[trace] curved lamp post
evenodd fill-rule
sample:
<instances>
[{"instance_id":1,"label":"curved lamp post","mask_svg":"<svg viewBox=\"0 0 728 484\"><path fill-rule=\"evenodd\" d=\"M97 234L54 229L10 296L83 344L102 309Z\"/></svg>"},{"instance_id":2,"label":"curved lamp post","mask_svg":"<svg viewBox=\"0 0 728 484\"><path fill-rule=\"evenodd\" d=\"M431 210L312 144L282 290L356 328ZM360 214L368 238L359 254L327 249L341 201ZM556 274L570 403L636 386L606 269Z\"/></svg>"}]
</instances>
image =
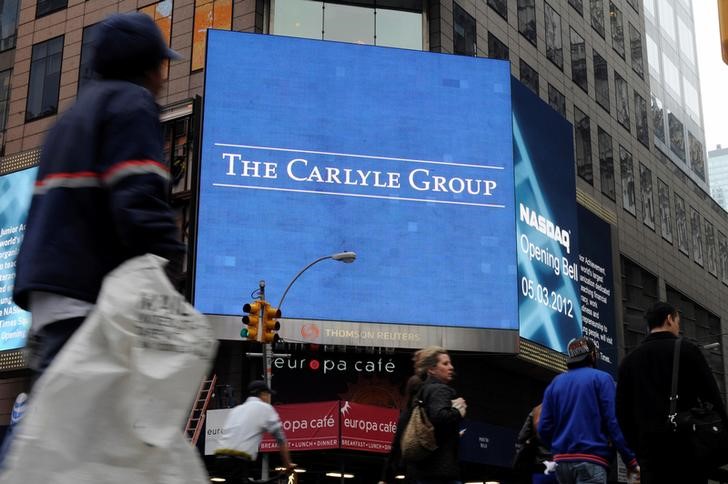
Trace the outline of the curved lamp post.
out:
<instances>
[{"instance_id":1,"label":"curved lamp post","mask_svg":"<svg viewBox=\"0 0 728 484\"><path fill-rule=\"evenodd\" d=\"M277 306L279 311L283 303L288 292L297 279L307 270L314 265L322 261L329 259L346 263L352 263L356 258L356 253L352 251L348 251L320 257L310 263L298 272L288 285L285 290Z\"/></svg>"}]
</instances>

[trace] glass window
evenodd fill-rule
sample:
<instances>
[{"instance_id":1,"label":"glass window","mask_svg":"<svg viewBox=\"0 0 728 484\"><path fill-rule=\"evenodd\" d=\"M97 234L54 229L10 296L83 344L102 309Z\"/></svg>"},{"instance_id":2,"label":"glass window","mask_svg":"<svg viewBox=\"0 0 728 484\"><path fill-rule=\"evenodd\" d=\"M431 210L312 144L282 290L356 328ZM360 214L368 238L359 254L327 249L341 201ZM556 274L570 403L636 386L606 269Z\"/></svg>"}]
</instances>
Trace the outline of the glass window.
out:
<instances>
[{"instance_id":1,"label":"glass window","mask_svg":"<svg viewBox=\"0 0 728 484\"><path fill-rule=\"evenodd\" d=\"M718 231L718 240L720 267L720 272L721 276L720 278L723 283L728 285L728 240L722 232Z\"/></svg>"},{"instance_id":2,"label":"glass window","mask_svg":"<svg viewBox=\"0 0 728 484\"><path fill-rule=\"evenodd\" d=\"M374 9L365 7L351 5L330 3L324 3L324 20L323 39L337 41L369 45L374 45L375 39L375 18Z\"/></svg>"},{"instance_id":3,"label":"glass window","mask_svg":"<svg viewBox=\"0 0 728 484\"><path fill-rule=\"evenodd\" d=\"M4 131L6 127L6 123L8 114L10 90L10 81L12 70L7 70L0 72L0 131Z\"/></svg>"},{"instance_id":4,"label":"glass window","mask_svg":"<svg viewBox=\"0 0 728 484\"><path fill-rule=\"evenodd\" d=\"M691 213L691 221L690 219L693 253L693 259L698 265L703 266L704 263L703 258L703 248L702 233L701 218L699 212L692 206L690 207Z\"/></svg>"},{"instance_id":5,"label":"glass window","mask_svg":"<svg viewBox=\"0 0 728 484\"><path fill-rule=\"evenodd\" d=\"M632 154L620 145L619 149L620 155L620 167L622 187L622 200L624 210L636 217L635 190L635 185Z\"/></svg>"},{"instance_id":6,"label":"glass window","mask_svg":"<svg viewBox=\"0 0 728 484\"><path fill-rule=\"evenodd\" d=\"M550 84L548 84L548 97L549 105L563 116L566 117L566 105L565 96L558 90Z\"/></svg>"},{"instance_id":7,"label":"glass window","mask_svg":"<svg viewBox=\"0 0 728 484\"><path fill-rule=\"evenodd\" d=\"M668 126L670 138L670 148L681 160L685 161L686 157L685 153L684 130L682 122L676 117L674 113L668 111Z\"/></svg>"},{"instance_id":8,"label":"glass window","mask_svg":"<svg viewBox=\"0 0 728 484\"><path fill-rule=\"evenodd\" d=\"M702 143L690 132L688 132L690 156L690 162L692 171L699 176L701 180L705 181L705 168L704 153Z\"/></svg>"},{"instance_id":9,"label":"glass window","mask_svg":"<svg viewBox=\"0 0 728 484\"><path fill-rule=\"evenodd\" d=\"M623 26L623 19L621 10L610 0L610 20L612 35L612 45L615 51L624 59L625 57L625 50Z\"/></svg>"},{"instance_id":10,"label":"glass window","mask_svg":"<svg viewBox=\"0 0 728 484\"><path fill-rule=\"evenodd\" d=\"M30 74L25 119L29 121L57 113L60 82L61 67L64 37L60 36L32 46Z\"/></svg>"},{"instance_id":11,"label":"glass window","mask_svg":"<svg viewBox=\"0 0 728 484\"><path fill-rule=\"evenodd\" d=\"M375 22L376 28L376 32L375 44L381 46L395 47L416 50L423 50L423 26L422 13L378 8L376 11L376 18Z\"/></svg>"},{"instance_id":12,"label":"glass window","mask_svg":"<svg viewBox=\"0 0 728 484\"><path fill-rule=\"evenodd\" d=\"M583 4L582 0L569 0L569 4L581 15L583 15Z\"/></svg>"},{"instance_id":13,"label":"glass window","mask_svg":"<svg viewBox=\"0 0 728 484\"><path fill-rule=\"evenodd\" d=\"M539 95L539 78L538 73L525 62L520 58L520 79L523 84L530 89L537 95Z\"/></svg>"},{"instance_id":14,"label":"glass window","mask_svg":"<svg viewBox=\"0 0 728 484\"><path fill-rule=\"evenodd\" d=\"M307 0L275 0L273 8L272 25L272 33L279 35L293 36L303 38L322 39L323 25L323 2Z\"/></svg>"},{"instance_id":15,"label":"glass window","mask_svg":"<svg viewBox=\"0 0 728 484\"><path fill-rule=\"evenodd\" d=\"M688 113L694 121L698 124L700 124L700 104L698 92L691 82L687 78L683 77L683 83L686 106L688 109Z\"/></svg>"},{"instance_id":16,"label":"glass window","mask_svg":"<svg viewBox=\"0 0 728 484\"><path fill-rule=\"evenodd\" d=\"M644 67L642 49L642 40L640 31L630 23L629 24L631 61L633 70L640 78L644 78Z\"/></svg>"},{"instance_id":17,"label":"glass window","mask_svg":"<svg viewBox=\"0 0 728 484\"><path fill-rule=\"evenodd\" d=\"M548 59L561 69L563 69L563 49L561 23L561 16L547 3L545 3L545 29L546 51L546 55Z\"/></svg>"},{"instance_id":18,"label":"glass window","mask_svg":"<svg viewBox=\"0 0 728 484\"><path fill-rule=\"evenodd\" d=\"M605 38L604 8L603 0L590 0L591 6L591 24L594 30L603 38Z\"/></svg>"},{"instance_id":19,"label":"glass window","mask_svg":"<svg viewBox=\"0 0 728 484\"><path fill-rule=\"evenodd\" d=\"M667 89L677 101L681 99L681 92L680 85L681 77L675 64L666 52L662 52L662 57L664 73L664 81Z\"/></svg>"},{"instance_id":20,"label":"glass window","mask_svg":"<svg viewBox=\"0 0 728 484\"><path fill-rule=\"evenodd\" d=\"M570 28L571 53L572 80L587 93L588 91L588 86L586 60L586 49L584 40L577 32Z\"/></svg>"},{"instance_id":21,"label":"glass window","mask_svg":"<svg viewBox=\"0 0 728 484\"><path fill-rule=\"evenodd\" d=\"M593 174L591 144L590 119L579 109L574 106L574 131L577 171L578 175L588 183L593 186Z\"/></svg>"},{"instance_id":22,"label":"glass window","mask_svg":"<svg viewBox=\"0 0 728 484\"><path fill-rule=\"evenodd\" d=\"M0 3L0 51L4 51L15 47L16 43L17 26L18 18L19 0L6 0L1 2Z\"/></svg>"},{"instance_id":23,"label":"glass window","mask_svg":"<svg viewBox=\"0 0 728 484\"><path fill-rule=\"evenodd\" d=\"M667 184L658 178L658 206L662 237L670 243L673 241L670 203L669 188Z\"/></svg>"},{"instance_id":24,"label":"glass window","mask_svg":"<svg viewBox=\"0 0 728 484\"><path fill-rule=\"evenodd\" d=\"M691 64L695 66L695 51L693 45L693 32L683 20L679 17L677 18L680 50L685 55L681 56Z\"/></svg>"},{"instance_id":25,"label":"glass window","mask_svg":"<svg viewBox=\"0 0 728 484\"><path fill-rule=\"evenodd\" d=\"M167 45L170 46L171 39L172 15L172 10L173 4L172 0L163 0L157 3L147 6L139 10L141 13L145 13L154 19L156 25L158 26ZM163 75L163 79L167 79L168 75L169 61L164 59Z\"/></svg>"},{"instance_id":26,"label":"glass window","mask_svg":"<svg viewBox=\"0 0 728 484\"><path fill-rule=\"evenodd\" d=\"M206 45L206 32L208 28L224 30L230 30L232 25L232 0L195 0L194 14L192 55L191 66L192 71L198 70L204 68ZM276 8L279 9L278 0L276 0Z\"/></svg>"},{"instance_id":27,"label":"glass window","mask_svg":"<svg viewBox=\"0 0 728 484\"><path fill-rule=\"evenodd\" d=\"M517 2L518 24L519 32L530 42L535 46L537 45L536 18L535 13L535 0L518 0Z\"/></svg>"},{"instance_id":28,"label":"glass window","mask_svg":"<svg viewBox=\"0 0 728 484\"><path fill-rule=\"evenodd\" d=\"M686 255L689 255L689 234L687 222L687 214L684 200L675 192L675 200L676 222L677 233L678 249Z\"/></svg>"},{"instance_id":29,"label":"glass window","mask_svg":"<svg viewBox=\"0 0 728 484\"><path fill-rule=\"evenodd\" d=\"M651 75L658 79L660 78L660 56L659 51L657 45L650 35L646 33L646 40L648 63Z\"/></svg>"},{"instance_id":30,"label":"glass window","mask_svg":"<svg viewBox=\"0 0 728 484\"><path fill-rule=\"evenodd\" d=\"M705 228L705 233L706 257L707 269L710 274L717 276L718 268L718 260L716 248L716 240L714 226L706 219L704 220Z\"/></svg>"},{"instance_id":31,"label":"glass window","mask_svg":"<svg viewBox=\"0 0 728 484\"><path fill-rule=\"evenodd\" d=\"M651 108L652 114L653 126L655 137L664 143L666 142L665 137L664 112L662 102L653 94L651 97Z\"/></svg>"},{"instance_id":32,"label":"glass window","mask_svg":"<svg viewBox=\"0 0 728 484\"><path fill-rule=\"evenodd\" d=\"M454 53L464 55L473 56L477 53L476 44L476 28L475 19L462 9L457 3L453 3L453 13L454 19L453 24Z\"/></svg>"},{"instance_id":33,"label":"glass window","mask_svg":"<svg viewBox=\"0 0 728 484\"><path fill-rule=\"evenodd\" d=\"M614 171L613 148L613 141L611 136L599 126L598 129L598 143L601 181L601 192L612 201L616 201L615 175Z\"/></svg>"},{"instance_id":34,"label":"glass window","mask_svg":"<svg viewBox=\"0 0 728 484\"><path fill-rule=\"evenodd\" d=\"M629 107L628 86L626 81L615 71L614 73L615 81L616 107L617 121L630 132L630 114Z\"/></svg>"},{"instance_id":35,"label":"glass window","mask_svg":"<svg viewBox=\"0 0 728 484\"><path fill-rule=\"evenodd\" d=\"M642 144L649 148L649 138L648 117L646 100L636 92L634 94L636 126L636 137Z\"/></svg>"},{"instance_id":36,"label":"glass window","mask_svg":"<svg viewBox=\"0 0 728 484\"><path fill-rule=\"evenodd\" d=\"M67 7L67 0L38 0L36 6L36 17L41 17L65 8Z\"/></svg>"},{"instance_id":37,"label":"glass window","mask_svg":"<svg viewBox=\"0 0 728 484\"><path fill-rule=\"evenodd\" d=\"M654 18L656 14L655 5L655 0L644 0L644 9L647 15L653 18Z\"/></svg>"},{"instance_id":38,"label":"glass window","mask_svg":"<svg viewBox=\"0 0 728 484\"><path fill-rule=\"evenodd\" d=\"M651 170L642 163L640 163L640 181L642 200L642 216L644 225L655 231L655 216L653 190L653 183Z\"/></svg>"},{"instance_id":39,"label":"glass window","mask_svg":"<svg viewBox=\"0 0 728 484\"><path fill-rule=\"evenodd\" d=\"M507 20L508 17L507 12L507 0L487 0L488 7L489 6L504 19Z\"/></svg>"},{"instance_id":40,"label":"glass window","mask_svg":"<svg viewBox=\"0 0 728 484\"><path fill-rule=\"evenodd\" d=\"M662 1L658 3L660 8L659 13L659 21L660 25L667 36L670 40L674 43L676 39L675 36L675 19L674 10L670 1Z\"/></svg>"},{"instance_id":41,"label":"glass window","mask_svg":"<svg viewBox=\"0 0 728 484\"><path fill-rule=\"evenodd\" d=\"M509 50L507 46L502 42L494 35L490 31L488 34L488 57L494 59L509 60Z\"/></svg>"},{"instance_id":42,"label":"glass window","mask_svg":"<svg viewBox=\"0 0 728 484\"><path fill-rule=\"evenodd\" d=\"M99 24L94 24L83 29L79 74L79 92L87 82L95 77L95 73L92 66L94 29Z\"/></svg>"},{"instance_id":43,"label":"glass window","mask_svg":"<svg viewBox=\"0 0 728 484\"><path fill-rule=\"evenodd\" d=\"M610 111L609 84L607 61L595 51L593 53L594 74L595 80L595 94L597 103L608 112Z\"/></svg>"}]
</instances>

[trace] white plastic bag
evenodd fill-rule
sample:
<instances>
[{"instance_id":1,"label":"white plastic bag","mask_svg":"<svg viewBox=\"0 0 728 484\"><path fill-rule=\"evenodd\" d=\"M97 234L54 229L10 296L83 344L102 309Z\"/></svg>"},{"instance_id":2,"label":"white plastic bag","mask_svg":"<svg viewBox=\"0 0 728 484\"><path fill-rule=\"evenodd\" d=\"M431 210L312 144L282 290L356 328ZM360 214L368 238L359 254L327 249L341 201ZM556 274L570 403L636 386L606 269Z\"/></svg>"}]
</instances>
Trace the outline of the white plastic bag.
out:
<instances>
[{"instance_id":1,"label":"white plastic bag","mask_svg":"<svg viewBox=\"0 0 728 484\"><path fill-rule=\"evenodd\" d=\"M206 374L216 350L217 343L208 321L178 294L162 271L166 260L150 254L127 261L106 277L96 307L33 388L28 411L19 429L5 463L6 470L0 476L0 483L17 484L50 483L55 484L202 484L210 481L196 449L189 444L182 430L201 380Z\"/></svg>"}]
</instances>

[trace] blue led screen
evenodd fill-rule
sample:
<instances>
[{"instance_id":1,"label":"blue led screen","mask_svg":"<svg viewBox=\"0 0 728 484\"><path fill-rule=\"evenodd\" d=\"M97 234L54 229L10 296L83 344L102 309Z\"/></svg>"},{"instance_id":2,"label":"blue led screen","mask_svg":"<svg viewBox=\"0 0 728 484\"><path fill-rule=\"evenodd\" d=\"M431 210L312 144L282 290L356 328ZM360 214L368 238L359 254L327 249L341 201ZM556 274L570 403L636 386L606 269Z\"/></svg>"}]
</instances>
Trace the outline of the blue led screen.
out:
<instances>
[{"instance_id":1,"label":"blue led screen","mask_svg":"<svg viewBox=\"0 0 728 484\"><path fill-rule=\"evenodd\" d=\"M15 262L23 238L27 216L32 196L34 184L37 173L37 168L32 168L0 176L0 351L22 348L25 344L27 335L31 322L30 313L22 310L12 302L12 295L15 278Z\"/></svg>"},{"instance_id":2,"label":"blue led screen","mask_svg":"<svg viewBox=\"0 0 728 484\"><path fill-rule=\"evenodd\" d=\"M266 298L276 304L287 284L303 266L321 256L351 249L358 254L353 265L326 261L308 270L292 288L282 309L284 317L303 319L518 329L512 124L509 63L501 61L332 42L211 30L208 39L196 257L195 306L207 314L238 315L261 279L266 280Z\"/></svg>"},{"instance_id":3,"label":"blue led screen","mask_svg":"<svg viewBox=\"0 0 728 484\"><path fill-rule=\"evenodd\" d=\"M579 250L572 128L569 122L514 78L512 83L514 154L517 205L518 289L519 300L520 336L556 351L566 352L569 340L582 335L579 284Z\"/></svg>"}]
</instances>

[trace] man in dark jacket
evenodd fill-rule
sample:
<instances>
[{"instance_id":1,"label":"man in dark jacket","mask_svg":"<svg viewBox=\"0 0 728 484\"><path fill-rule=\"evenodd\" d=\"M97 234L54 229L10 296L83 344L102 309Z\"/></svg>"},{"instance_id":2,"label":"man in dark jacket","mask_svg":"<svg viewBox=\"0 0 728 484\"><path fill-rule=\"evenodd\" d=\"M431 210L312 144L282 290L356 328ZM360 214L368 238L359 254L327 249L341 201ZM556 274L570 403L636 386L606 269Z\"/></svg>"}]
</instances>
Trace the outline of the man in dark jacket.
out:
<instances>
[{"instance_id":1,"label":"man in dark jacket","mask_svg":"<svg viewBox=\"0 0 728 484\"><path fill-rule=\"evenodd\" d=\"M545 445L550 448L557 463L556 473L559 484L607 483L608 464L613 454L614 443L630 473L639 471L634 454L627 446L617 421L614 408L615 384L610 375L595 368L598 355L595 344L587 338L577 338L568 343L568 371L556 377L545 391L540 421L538 425L538 434Z\"/></svg>"},{"instance_id":2,"label":"man in dark jacket","mask_svg":"<svg viewBox=\"0 0 728 484\"><path fill-rule=\"evenodd\" d=\"M179 259L184 251L169 202L169 169L163 162L163 142L158 107L154 101L162 86L162 66L165 59L178 57L167 46L153 20L146 15L134 13L110 16L96 28L94 67L99 79L90 82L80 93L76 102L57 122L49 132L44 143L24 240L18 256L14 299L19 306L32 312L32 326L29 338L29 365L38 375L44 370L93 308L104 276L126 260L149 252L171 259Z\"/></svg>"},{"instance_id":3,"label":"man in dark jacket","mask_svg":"<svg viewBox=\"0 0 728 484\"><path fill-rule=\"evenodd\" d=\"M642 482L646 484L675 482L683 484L706 483L708 470L696 464L684 438L672 432L668 424L669 405L672 377L672 366L675 343L680 331L680 314L673 305L658 301L644 313L650 333L637 348L624 358L619 370L617 393L617 416L627 441L637 454L642 470ZM677 400L677 411L686 410L696 405L699 400L710 403L725 416L725 411L718 387L712 373L699 348L683 339L681 343Z\"/></svg>"}]
</instances>

